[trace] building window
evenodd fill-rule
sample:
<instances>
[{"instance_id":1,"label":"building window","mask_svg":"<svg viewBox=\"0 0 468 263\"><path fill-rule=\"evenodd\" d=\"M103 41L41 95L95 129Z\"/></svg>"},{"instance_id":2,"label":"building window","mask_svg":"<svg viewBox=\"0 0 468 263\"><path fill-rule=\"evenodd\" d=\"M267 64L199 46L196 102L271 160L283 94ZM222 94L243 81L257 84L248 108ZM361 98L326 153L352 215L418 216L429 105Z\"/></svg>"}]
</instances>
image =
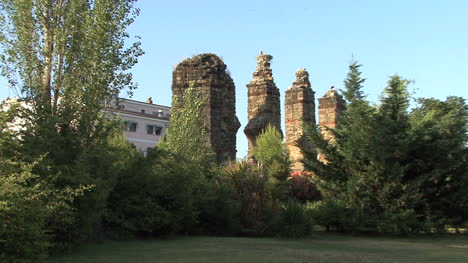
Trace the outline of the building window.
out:
<instances>
[{"instance_id":1,"label":"building window","mask_svg":"<svg viewBox=\"0 0 468 263\"><path fill-rule=\"evenodd\" d=\"M154 126L152 125L147 125L147 134L151 134L151 136L154 132Z\"/></svg>"},{"instance_id":2,"label":"building window","mask_svg":"<svg viewBox=\"0 0 468 263\"><path fill-rule=\"evenodd\" d=\"M147 128L147 134L155 135L160 136L162 132L162 127L155 125L149 125L148 123Z\"/></svg>"},{"instance_id":3,"label":"building window","mask_svg":"<svg viewBox=\"0 0 468 263\"><path fill-rule=\"evenodd\" d=\"M162 131L162 128L160 127L154 127L156 128L155 131L155 135L156 135L160 136Z\"/></svg>"},{"instance_id":4,"label":"building window","mask_svg":"<svg viewBox=\"0 0 468 263\"><path fill-rule=\"evenodd\" d=\"M137 122L129 121L125 121L126 132L127 131L132 132L136 132L137 128Z\"/></svg>"}]
</instances>

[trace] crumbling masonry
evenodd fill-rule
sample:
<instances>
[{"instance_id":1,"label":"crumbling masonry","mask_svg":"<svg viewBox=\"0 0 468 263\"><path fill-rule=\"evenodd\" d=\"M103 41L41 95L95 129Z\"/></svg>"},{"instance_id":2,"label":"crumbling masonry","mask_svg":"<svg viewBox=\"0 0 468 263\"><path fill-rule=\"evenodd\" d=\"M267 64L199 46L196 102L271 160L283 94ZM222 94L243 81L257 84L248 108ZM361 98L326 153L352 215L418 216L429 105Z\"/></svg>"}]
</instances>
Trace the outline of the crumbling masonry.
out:
<instances>
[{"instance_id":1,"label":"crumbling masonry","mask_svg":"<svg viewBox=\"0 0 468 263\"><path fill-rule=\"evenodd\" d=\"M252 156L252 151L255 146L257 136L270 124L275 127L281 132L280 101L280 93L274 82L270 63L273 57L270 55L261 53L257 58L257 67L253 75L253 80L247 85L248 91L248 123L244 130L248 140L248 146L249 156Z\"/></svg>"},{"instance_id":2,"label":"crumbling masonry","mask_svg":"<svg viewBox=\"0 0 468 263\"><path fill-rule=\"evenodd\" d=\"M293 172L305 170L302 161L304 150L312 150L311 145L304 139L304 124L315 125L315 103L314 92L311 88L309 80L309 73L303 69L299 69L296 73L296 79L291 87L286 90L285 97L285 118L286 140L286 145L289 155L291 163L291 169Z\"/></svg>"},{"instance_id":3,"label":"crumbling masonry","mask_svg":"<svg viewBox=\"0 0 468 263\"><path fill-rule=\"evenodd\" d=\"M319 101L318 111L319 115L319 124L322 128L321 131L325 139L333 142L335 139L332 133L324 127L335 129L339 127L338 120L340 116L346 109L345 102L341 95L337 94L339 93L331 87L331 89L325 93L323 97L318 99ZM325 156L319 153L318 159L325 163L327 162Z\"/></svg>"},{"instance_id":4,"label":"crumbling masonry","mask_svg":"<svg viewBox=\"0 0 468 263\"><path fill-rule=\"evenodd\" d=\"M183 96L185 89L192 85L207 99L205 107L206 116L205 124L209 130L209 142L216 154L218 162L236 159L236 134L240 124L235 113L235 88L233 80L226 71L226 66L220 58L213 54L201 54L185 60L178 64L174 70L172 87L173 97L173 108L181 107L183 103ZM251 156L258 135L270 124L274 126L281 132L280 123L280 93L274 82L270 64L272 56L261 52L257 59L257 67L253 75L253 80L247 85L248 91L248 123L244 130L248 140L249 156ZM303 150L314 150L304 138L304 124L315 125L315 111L314 92L311 88L308 71L300 68L296 73L296 79L286 93L285 103L286 143L290 157L292 171L302 171L304 168L302 162ZM330 141L334 140L333 134L324 127L337 128L339 115L346 109L344 100L333 87L319 100L318 112L319 122L324 138ZM326 163L326 157L319 153L318 158Z\"/></svg>"},{"instance_id":5,"label":"crumbling masonry","mask_svg":"<svg viewBox=\"0 0 468 263\"><path fill-rule=\"evenodd\" d=\"M229 74L226 70L226 66L220 58L214 54L201 54L185 60L178 64L173 72L172 90L173 94L173 108L181 107L183 104L183 96L184 92L190 85L194 85L195 89L201 93L206 99L205 109L206 113L205 123L209 131L209 142L216 154L218 162L236 159L236 134L241 125L236 117L235 98L235 86L233 81ZM176 97L178 103L174 103Z\"/></svg>"}]
</instances>

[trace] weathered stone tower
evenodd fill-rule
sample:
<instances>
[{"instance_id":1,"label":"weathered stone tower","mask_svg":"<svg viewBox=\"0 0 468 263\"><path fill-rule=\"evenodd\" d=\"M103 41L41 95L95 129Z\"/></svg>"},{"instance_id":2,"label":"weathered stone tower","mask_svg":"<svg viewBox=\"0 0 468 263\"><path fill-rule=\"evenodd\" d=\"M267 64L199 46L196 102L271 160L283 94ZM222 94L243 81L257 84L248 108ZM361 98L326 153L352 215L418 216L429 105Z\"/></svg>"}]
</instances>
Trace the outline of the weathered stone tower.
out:
<instances>
[{"instance_id":1,"label":"weathered stone tower","mask_svg":"<svg viewBox=\"0 0 468 263\"><path fill-rule=\"evenodd\" d=\"M226 66L222 60L214 54L201 54L185 60L178 64L173 72L172 90L173 94L173 109L183 105L183 95L185 90L193 83L194 87L207 99L206 104L206 124L209 130L209 141L216 155L218 163L228 160L234 160L236 157L236 134L241 125L236 117L235 100L235 85L230 75L226 71ZM177 98L178 103L175 106L174 99Z\"/></svg>"},{"instance_id":2,"label":"weathered stone tower","mask_svg":"<svg viewBox=\"0 0 468 263\"><path fill-rule=\"evenodd\" d=\"M270 55L261 53L257 58L257 67L253 75L253 80L247 85L248 91L248 123L244 130L248 140L248 145L249 155L251 155L254 147L257 136L270 124L277 128L281 133L280 100L280 93L274 82L270 63L273 57Z\"/></svg>"},{"instance_id":3,"label":"weathered stone tower","mask_svg":"<svg viewBox=\"0 0 468 263\"><path fill-rule=\"evenodd\" d=\"M327 91L323 97L318 99L319 101L318 112L319 110L319 125L328 127L334 129L339 127L339 118L342 113L346 110L345 102L341 95L339 95L337 91L333 89L334 87L332 86L329 91ZM334 141L334 136L326 129L322 127L321 131L325 139L329 141ZM326 163L326 159L323 155L319 154L318 159Z\"/></svg>"},{"instance_id":4,"label":"weathered stone tower","mask_svg":"<svg viewBox=\"0 0 468 263\"><path fill-rule=\"evenodd\" d=\"M291 87L287 89L285 96L285 118L286 140L286 144L291 163L291 171L303 171L304 167L301 161L303 157L302 150L311 150L312 148L310 144L304 139L304 124L315 125L315 101L314 92L311 88L309 80L309 73L303 69L299 69L296 73L296 79Z\"/></svg>"}]
</instances>

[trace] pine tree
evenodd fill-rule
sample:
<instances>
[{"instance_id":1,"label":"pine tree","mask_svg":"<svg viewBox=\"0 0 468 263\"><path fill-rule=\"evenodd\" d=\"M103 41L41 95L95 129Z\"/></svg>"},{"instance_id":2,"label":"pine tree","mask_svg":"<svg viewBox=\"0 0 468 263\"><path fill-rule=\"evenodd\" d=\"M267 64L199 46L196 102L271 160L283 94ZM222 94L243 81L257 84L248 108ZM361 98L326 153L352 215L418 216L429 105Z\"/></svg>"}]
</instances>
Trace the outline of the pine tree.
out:
<instances>
[{"instance_id":1,"label":"pine tree","mask_svg":"<svg viewBox=\"0 0 468 263\"><path fill-rule=\"evenodd\" d=\"M305 164L307 168L314 172L319 179L317 183L327 205L331 209L339 209L334 213L343 213L345 222L339 222L337 226L341 230L358 231L364 229L383 232L394 232L405 233L416 230L419 226L416 220L422 220L424 216L417 214L416 209L420 204L419 180L405 180L410 162L408 144L410 140L409 108L409 96L407 92L407 86L410 82L398 76L391 77L383 93L380 106L376 107L370 106L361 87L365 80L361 78L360 65L354 60L349 69L348 76L344 82L345 88L343 92L347 101L347 109L339 120L340 126L334 131L335 137L335 142L328 142L320 135L320 128L308 128L308 138L327 159L328 163L320 163L312 152L305 155Z\"/></svg>"},{"instance_id":2,"label":"pine tree","mask_svg":"<svg viewBox=\"0 0 468 263\"><path fill-rule=\"evenodd\" d=\"M328 129L325 127L316 128L310 127L308 129L309 138L312 142L327 159L327 164L324 164L317 160L313 152L306 153L306 167L317 174L317 176L323 180L322 187L322 194L329 197L346 194L342 197L359 203L360 196L365 192L356 184L351 187L347 184L354 183L355 181L362 182L367 170L370 161L369 156L370 149L373 147L372 142L373 119L375 114L375 108L370 106L362 89L365 81L361 76L360 65L357 61L353 60L349 67L349 71L347 77L344 82L344 90L341 90L347 102L346 107L347 109L342 115L338 121L340 125L339 128L333 131L336 139L334 143L329 143L321 137L320 129ZM358 188L360 189L349 193L345 190L351 188Z\"/></svg>"},{"instance_id":3,"label":"pine tree","mask_svg":"<svg viewBox=\"0 0 468 263\"><path fill-rule=\"evenodd\" d=\"M423 214L417 215L414 209L421 205L421 197L419 189L420 183L417 177L413 180L405 180L411 160L409 153L409 144L411 135L409 119L409 94L406 87L412 82L396 75L390 77L387 86L384 90L382 95L381 102L375 121L373 150L371 154L371 160L370 171L374 178L372 187L375 189L373 193L376 203L375 211L385 217L391 215L395 217L404 216L408 222L414 221L417 217L422 220ZM407 232L403 228L398 231Z\"/></svg>"},{"instance_id":4,"label":"pine tree","mask_svg":"<svg viewBox=\"0 0 468 263\"><path fill-rule=\"evenodd\" d=\"M345 99L350 103L351 103L365 99L365 95L362 90L365 79L361 77L362 73L359 68L363 66L357 62L359 61L353 59L349 67L349 71L346 78L344 82L345 89L341 91Z\"/></svg>"}]
</instances>

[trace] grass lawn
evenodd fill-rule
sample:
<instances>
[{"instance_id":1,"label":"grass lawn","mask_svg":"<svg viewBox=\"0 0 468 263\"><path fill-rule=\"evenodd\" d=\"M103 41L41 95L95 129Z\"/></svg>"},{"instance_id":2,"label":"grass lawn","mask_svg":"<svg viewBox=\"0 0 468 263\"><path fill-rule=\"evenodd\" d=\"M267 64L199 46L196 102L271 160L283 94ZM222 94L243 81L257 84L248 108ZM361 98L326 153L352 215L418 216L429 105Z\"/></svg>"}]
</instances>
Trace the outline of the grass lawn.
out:
<instances>
[{"instance_id":1,"label":"grass lawn","mask_svg":"<svg viewBox=\"0 0 468 263\"><path fill-rule=\"evenodd\" d=\"M183 237L166 240L159 240L108 242L101 244L91 244L84 246L73 254L65 256L51 258L45 263L116 263L183 262L211 262L215 263L230 262L327 262L419 262L468 262L468 238L459 236L448 237L402 238L376 237L357 237L323 233L315 233L311 238L296 240L291 240L272 238L210 237Z\"/></svg>"}]
</instances>

